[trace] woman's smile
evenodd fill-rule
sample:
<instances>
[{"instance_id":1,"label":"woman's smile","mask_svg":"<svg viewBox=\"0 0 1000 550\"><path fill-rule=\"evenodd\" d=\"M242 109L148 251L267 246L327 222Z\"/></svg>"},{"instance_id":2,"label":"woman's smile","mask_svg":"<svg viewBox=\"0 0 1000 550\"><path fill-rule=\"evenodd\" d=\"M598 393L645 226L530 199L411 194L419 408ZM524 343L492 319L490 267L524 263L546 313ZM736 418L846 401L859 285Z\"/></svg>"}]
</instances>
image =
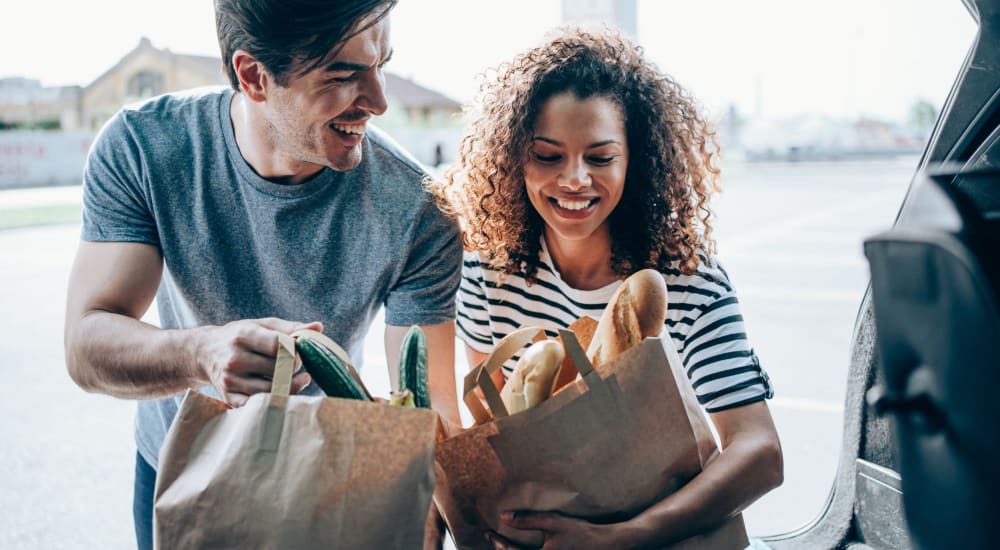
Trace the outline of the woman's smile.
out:
<instances>
[{"instance_id":1,"label":"woman's smile","mask_svg":"<svg viewBox=\"0 0 1000 550\"><path fill-rule=\"evenodd\" d=\"M592 198L581 198L571 199L550 197L549 202L557 214L563 218L574 219L581 219L589 217L597 210L596 206L600 202L600 198L596 197Z\"/></svg>"}]
</instances>

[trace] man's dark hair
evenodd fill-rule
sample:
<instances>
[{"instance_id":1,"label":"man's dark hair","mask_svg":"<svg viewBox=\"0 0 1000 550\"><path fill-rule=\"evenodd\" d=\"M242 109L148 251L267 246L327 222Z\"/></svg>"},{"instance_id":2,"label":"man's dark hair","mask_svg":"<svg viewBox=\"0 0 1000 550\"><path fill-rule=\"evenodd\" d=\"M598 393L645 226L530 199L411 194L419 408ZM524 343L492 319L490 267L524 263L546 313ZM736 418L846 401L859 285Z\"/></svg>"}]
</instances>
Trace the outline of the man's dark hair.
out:
<instances>
[{"instance_id":1,"label":"man's dark hair","mask_svg":"<svg viewBox=\"0 0 1000 550\"><path fill-rule=\"evenodd\" d=\"M239 81L232 63L232 53L241 49L250 53L276 80L279 85L286 87L290 78L303 74L319 66L332 50L340 47L352 37L379 21L395 6L398 0L354 0L342 1L320 0L215 0L216 23L223 64L233 89L239 90ZM376 15L363 26L359 23L370 14Z\"/></svg>"}]
</instances>

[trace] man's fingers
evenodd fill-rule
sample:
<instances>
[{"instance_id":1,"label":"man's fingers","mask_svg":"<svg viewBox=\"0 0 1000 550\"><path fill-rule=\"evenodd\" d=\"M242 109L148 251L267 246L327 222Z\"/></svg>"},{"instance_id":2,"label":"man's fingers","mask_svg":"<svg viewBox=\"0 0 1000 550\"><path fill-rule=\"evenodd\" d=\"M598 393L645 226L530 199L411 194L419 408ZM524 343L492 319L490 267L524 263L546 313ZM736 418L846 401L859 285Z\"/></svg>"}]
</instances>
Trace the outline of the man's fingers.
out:
<instances>
[{"instance_id":1,"label":"man's fingers","mask_svg":"<svg viewBox=\"0 0 1000 550\"><path fill-rule=\"evenodd\" d=\"M259 325L271 330L284 333L289 334L297 330L305 329L322 331L323 327L322 323L317 321L311 322L291 321L278 318L273 317L258 319L256 321Z\"/></svg>"},{"instance_id":2,"label":"man's fingers","mask_svg":"<svg viewBox=\"0 0 1000 550\"><path fill-rule=\"evenodd\" d=\"M322 332L324 327L323 323L316 321L318 322L313 322L302 325L293 330L307 329L312 330L319 332Z\"/></svg>"},{"instance_id":3,"label":"man's fingers","mask_svg":"<svg viewBox=\"0 0 1000 550\"><path fill-rule=\"evenodd\" d=\"M228 393L224 395L224 401L233 407L241 407L247 402L249 397L247 395L235 393Z\"/></svg>"},{"instance_id":4,"label":"man's fingers","mask_svg":"<svg viewBox=\"0 0 1000 550\"><path fill-rule=\"evenodd\" d=\"M293 376L292 380L290 393L295 394L299 393L303 389L310 383L312 379L310 375L304 370Z\"/></svg>"},{"instance_id":5,"label":"man's fingers","mask_svg":"<svg viewBox=\"0 0 1000 550\"><path fill-rule=\"evenodd\" d=\"M240 350L234 354L225 368L226 374L238 377L271 377L274 371L275 359L273 356L268 356L258 353Z\"/></svg>"},{"instance_id":6,"label":"man's fingers","mask_svg":"<svg viewBox=\"0 0 1000 550\"><path fill-rule=\"evenodd\" d=\"M277 356L278 348L278 333L289 334L297 330L306 329L322 332L324 326L319 322L303 323L274 318L257 319L242 328L236 341L239 347L273 358Z\"/></svg>"},{"instance_id":7,"label":"man's fingers","mask_svg":"<svg viewBox=\"0 0 1000 550\"><path fill-rule=\"evenodd\" d=\"M248 396L258 393L267 393L271 391L271 380L253 376L227 376L224 381L226 394L240 394Z\"/></svg>"},{"instance_id":8,"label":"man's fingers","mask_svg":"<svg viewBox=\"0 0 1000 550\"><path fill-rule=\"evenodd\" d=\"M259 393L269 393L272 389L272 379L253 375L245 375L229 374L224 376L224 384L223 393L226 397L226 402L235 407L242 406L250 396ZM292 384L290 390L290 394L296 394L309 384L311 378L307 372L303 371L292 378Z\"/></svg>"}]
</instances>

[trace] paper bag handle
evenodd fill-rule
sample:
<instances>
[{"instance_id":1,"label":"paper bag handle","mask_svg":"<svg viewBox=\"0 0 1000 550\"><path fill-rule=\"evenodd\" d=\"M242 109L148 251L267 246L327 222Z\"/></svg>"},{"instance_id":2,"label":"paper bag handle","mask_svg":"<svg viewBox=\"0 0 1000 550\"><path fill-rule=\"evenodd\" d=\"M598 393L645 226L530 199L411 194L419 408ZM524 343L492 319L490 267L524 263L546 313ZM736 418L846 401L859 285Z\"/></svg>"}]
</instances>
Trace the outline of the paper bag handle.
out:
<instances>
[{"instance_id":1,"label":"paper bag handle","mask_svg":"<svg viewBox=\"0 0 1000 550\"><path fill-rule=\"evenodd\" d=\"M592 375L595 371L586 354L575 335L571 330L565 329L559 329L559 334L564 346L564 350L583 379L592 384L594 380Z\"/></svg>"},{"instance_id":2,"label":"paper bag handle","mask_svg":"<svg viewBox=\"0 0 1000 550\"><path fill-rule=\"evenodd\" d=\"M274 372L272 378L271 393L275 395L288 396L290 392L295 360L295 341L291 336L283 333L278 333L278 347L276 356Z\"/></svg>"},{"instance_id":3,"label":"paper bag handle","mask_svg":"<svg viewBox=\"0 0 1000 550\"><path fill-rule=\"evenodd\" d=\"M519 350L539 336L545 336L545 331L540 327L521 327L501 339L491 353L465 376L463 390L464 400L472 415L476 425L484 424L494 418L502 418L510 415L491 376L498 369ZM559 333L567 354L582 376L591 384L595 381L591 376L595 372L573 332L565 329L560 329ZM489 409L488 411L474 392L477 387L481 389Z\"/></svg>"}]
</instances>

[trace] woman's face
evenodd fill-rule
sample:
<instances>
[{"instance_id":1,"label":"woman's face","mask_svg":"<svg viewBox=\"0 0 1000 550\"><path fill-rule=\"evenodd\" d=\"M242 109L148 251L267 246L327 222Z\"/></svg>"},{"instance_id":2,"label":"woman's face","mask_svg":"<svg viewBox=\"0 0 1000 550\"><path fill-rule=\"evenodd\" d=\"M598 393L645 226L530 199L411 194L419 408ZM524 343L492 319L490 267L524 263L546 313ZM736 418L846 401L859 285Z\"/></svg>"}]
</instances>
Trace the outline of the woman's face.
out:
<instances>
[{"instance_id":1,"label":"woman's face","mask_svg":"<svg viewBox=\"0 0 1000 550\"><path fill-rule=\"evenodd\" d=\"M569 241L578 241L607 236L609 232L608 218L620 200L624 189L628 160L628 151L623 114L617 103L605 97L593 96L582 101L567 91L549 99L541 106L535 125L532 143L524 170L527 193L531 203L546 223L546 237Z\"/></svg>"}]
</instances>

